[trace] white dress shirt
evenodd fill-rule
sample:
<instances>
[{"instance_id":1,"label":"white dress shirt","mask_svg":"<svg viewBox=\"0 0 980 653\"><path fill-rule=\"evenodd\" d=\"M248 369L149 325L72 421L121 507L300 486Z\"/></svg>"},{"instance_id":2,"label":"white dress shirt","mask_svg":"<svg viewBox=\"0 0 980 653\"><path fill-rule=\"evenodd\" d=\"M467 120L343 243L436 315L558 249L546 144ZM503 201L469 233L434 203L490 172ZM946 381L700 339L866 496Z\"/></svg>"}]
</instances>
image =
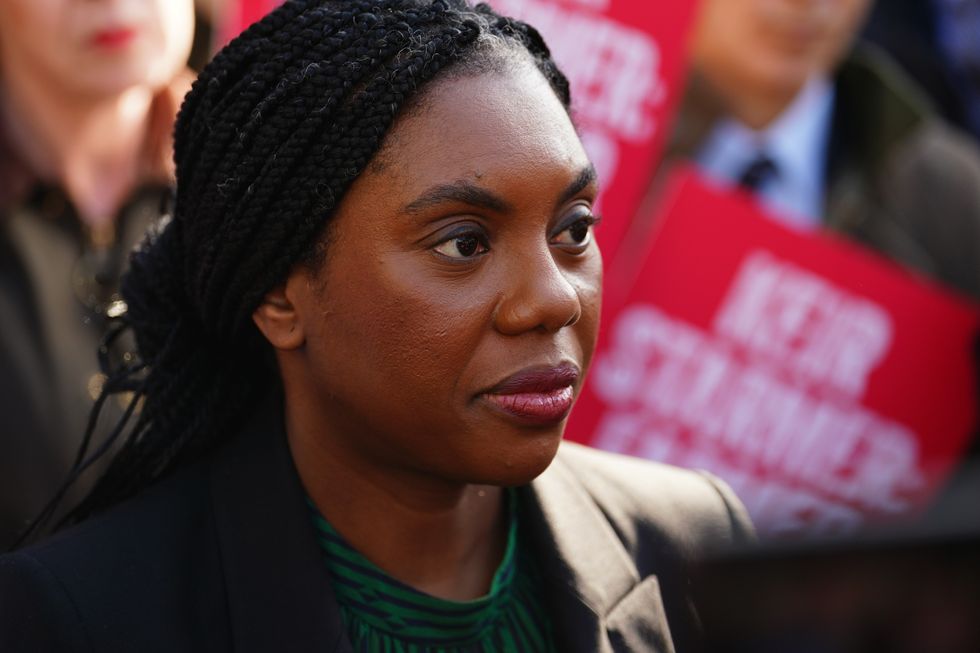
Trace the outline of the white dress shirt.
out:
<instances>
[{"instance_id":1,"label":"white dress shirt","mask_svg":"<svg viewBox=\"0 0 980 653\"><path fill-rule=\"evenodd\" d=\"M788 108L763 130L754 130L730 118L723 119L713 129L697 157L699 165L709 178L728 186L735 184L749 165L763 154L773 162L778 172L758 190L758 195L773 217L797 228L813 229L821 225L824 209L825 173L828 144L832 123L835 94L833 86L827 78L814 78L807 83Z\"/></svg>"}]
</instances>

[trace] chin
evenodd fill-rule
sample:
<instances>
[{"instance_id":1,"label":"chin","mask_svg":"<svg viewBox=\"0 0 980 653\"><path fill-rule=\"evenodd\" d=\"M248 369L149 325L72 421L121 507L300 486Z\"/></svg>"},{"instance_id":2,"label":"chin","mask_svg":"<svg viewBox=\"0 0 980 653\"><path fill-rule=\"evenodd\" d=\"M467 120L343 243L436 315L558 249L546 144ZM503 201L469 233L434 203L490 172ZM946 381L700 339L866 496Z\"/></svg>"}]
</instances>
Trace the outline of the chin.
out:
<instances>
[{"instance_id":1,"label":"chin","mask_svg":"<svg viewBox=\"0 0 980 653\"><path fill-rule=\"evenodd\" d=\"M481 484L493 485L503 487L515 487L527 485L544 472L550 465L556 456L561 439L560 431L557 435L527 443L521 447L502 452L496 456L486 458L486 463L493 463L493 469L485 469L484 474L485 478L477 482Z\"/></svg>"},{"instance_id":2,"label":"chin","mask_svg":"<svg viewBox=\"0 0 980 653\"><path fill-rule=\"evenodd\" d=\"M99 67L93 66L87 75L82 75L74 83L90 95L102 97L110 97L118 95L136 87L153 85L152 72L149 62L137 61L124 61L120 62L107 62Z\"/></svg>"}]
</instances>

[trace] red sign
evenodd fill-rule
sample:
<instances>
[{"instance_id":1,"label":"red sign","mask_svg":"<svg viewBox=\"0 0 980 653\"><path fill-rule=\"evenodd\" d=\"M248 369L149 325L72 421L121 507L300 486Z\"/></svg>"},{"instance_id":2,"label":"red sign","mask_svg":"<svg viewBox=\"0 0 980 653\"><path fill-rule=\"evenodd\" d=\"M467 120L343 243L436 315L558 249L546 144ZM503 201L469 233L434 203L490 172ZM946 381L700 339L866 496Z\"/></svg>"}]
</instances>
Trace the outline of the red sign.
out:
<instances>
[{"instance_id":1,"label":"red sign","mask_svg":"<svg viewBox=\"0 0 980 653\"><path fill-rule=\"evenodd\" d=\"M604 258L611 261L646 190L669 127L669 120L679 100L685 68L687 35L693 23L697 1L663 2L629 0L490 0L490 4L502 13L524 20L540 30L560 67L570 79L575 119L584 145L599 173L603 192L598 210L604 215L603 227L597 232Z\"/></svg>"},{"instance_id":2,"label":"red sign","mask_svg":"<svg viewBox=\"0 0 980 653\"><path fill-rule=\"evenodd\" d=\"M215 32L214 42L215 50L221 48L253 23L258 21L283 1L281 0L226 0L221 5L221 10Z\"/></svg>"},{"instance_id":3,"label":"red sign","mask_svg":"<svg viewBox=\"0 0 980 653\"><path fill-rule=\"evenodd\" d=\"M607 278L607 285L618 285L627 299L605 308L603 329L589 381L570 421L567 437L605 449L712 471L728 481L746 504L762 534L840 532L870 521L910 514L926 504L962 454L977 419L973 347L980 325L980 310L882 258L836 236L796 232L767 217L751 198L710 188L687 171L676 178L644 260L630 277Z\"/></svg>"}]
</instances>

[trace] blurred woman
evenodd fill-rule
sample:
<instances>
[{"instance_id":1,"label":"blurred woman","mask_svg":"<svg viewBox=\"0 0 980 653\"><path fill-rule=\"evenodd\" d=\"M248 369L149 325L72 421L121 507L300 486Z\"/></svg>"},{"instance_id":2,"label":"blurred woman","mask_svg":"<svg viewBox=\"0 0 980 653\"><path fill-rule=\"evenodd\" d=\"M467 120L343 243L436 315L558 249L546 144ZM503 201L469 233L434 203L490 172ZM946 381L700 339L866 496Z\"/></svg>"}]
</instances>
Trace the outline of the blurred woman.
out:
<instances>
[{"instance_id":1,"label":"blurred woman","mask_svg":"<svg viewBox=\"0 0 980 653\"><path fill-rule=\"evenodd\" d=\"M91 408L104 380L95 353L109 317L119 310L118 280L129 252L152 219L158 216L172 178L171 130L178 103L190 82L184 70L194 29L192 0L6 0L0 4L0 317L0 520L0 548L4 548L53 493L70 465ZM124 345L110 355L125 356Z\"/></svg>"},{"instance_id":2,"label":"blurred woman","mask_svg":"<svg viewBox=\"0 0 980 653\"><path fill-rule=\"evenodd\" d=\"M122 289L142 359L112 377L145 399L145 408L96 489L72 514L79 527L0 560L0 649L17 650L343 651L513 651L688 650L698 634L684 571L687 562L707 549L751 536L744 510L727 488L712 477L558 444L594 350L600 305L601 259L593 238L596 177L568 115L569 85L534 28L458 0L292 0L246 31L209 63L185 101L176 127L177 195L174 216L136 256Z\"/></svg>"}]
</instances>

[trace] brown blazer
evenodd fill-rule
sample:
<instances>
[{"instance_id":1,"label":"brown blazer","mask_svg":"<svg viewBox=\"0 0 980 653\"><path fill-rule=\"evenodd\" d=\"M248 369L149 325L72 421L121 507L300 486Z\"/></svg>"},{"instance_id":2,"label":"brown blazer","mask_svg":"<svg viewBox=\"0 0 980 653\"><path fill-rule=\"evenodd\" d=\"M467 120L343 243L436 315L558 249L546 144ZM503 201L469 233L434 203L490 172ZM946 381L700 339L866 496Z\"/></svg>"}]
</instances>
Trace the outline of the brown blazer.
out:
<instances>
[{"instance_id":1,"label":"brown blazer","mask_svg":"<svg viewBox=\"0 0 980 653\"><path fill-rule=\"evenodd\" d=\"M316 539L303 492L286 445L278 410L265 410L231 443L126 503L47 542L0 558L0 650L7 652L136 651L347 652L351 650ZM521 517L542 574L542 593L556 633L558 649L564 652L689 651L697 645L700 627L688 593L685 564L715 548L749 540L753 533L744 509L726 486L711 476L564 444L552 466L530 485L519 490Z\"/></svg>"}]
</instances>

